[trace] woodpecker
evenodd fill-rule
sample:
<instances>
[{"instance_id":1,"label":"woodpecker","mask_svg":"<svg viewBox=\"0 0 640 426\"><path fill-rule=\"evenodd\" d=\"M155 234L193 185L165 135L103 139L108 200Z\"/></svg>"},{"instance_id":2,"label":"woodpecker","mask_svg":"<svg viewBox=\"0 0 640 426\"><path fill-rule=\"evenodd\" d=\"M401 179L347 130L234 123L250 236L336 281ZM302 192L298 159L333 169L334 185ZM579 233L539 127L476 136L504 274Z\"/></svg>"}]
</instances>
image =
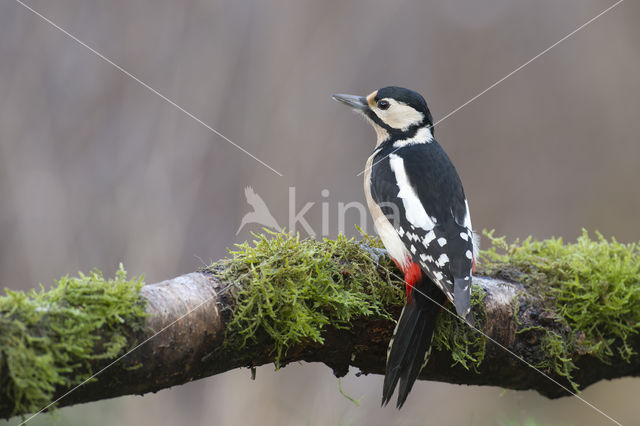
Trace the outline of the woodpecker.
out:
<instances>
[{"instance_id":1,"label":"woodpecker","mask_svg":"<svg viewBox=\"0 0 640 426\"><path fill-rule=\"evenodd\" d=\"M374 127L377 137L375 148L367 161L364 176L364 192L377 232L389 254L405 275L406 302L389 345L383 391L382 404L387 405L398 385L397 408L401 408L421 370L427 363L431 348L436 317L447 299L453 303L458 314L465 319L469 317L472 272L475 268L477 246L471 223L469 208L460 178L449 157L434 138L433 119L425 100L419 93L400 87L390 86L374 91L366 97L340 94L333 95L334 99L347 105L365 117Z\"/></svg>"}]
</instances>

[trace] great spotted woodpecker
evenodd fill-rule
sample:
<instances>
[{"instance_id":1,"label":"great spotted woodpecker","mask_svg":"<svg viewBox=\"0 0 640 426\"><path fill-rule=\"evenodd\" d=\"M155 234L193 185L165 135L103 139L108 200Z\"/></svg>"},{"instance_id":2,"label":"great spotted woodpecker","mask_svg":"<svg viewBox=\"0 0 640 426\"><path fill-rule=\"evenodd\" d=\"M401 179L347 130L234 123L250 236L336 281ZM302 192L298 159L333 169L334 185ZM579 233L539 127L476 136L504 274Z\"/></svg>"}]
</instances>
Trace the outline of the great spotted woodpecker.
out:
<instances>
[{"instance_id":1,"label":"great spotted woodpecker","mask_svg":"<svg viewBox=\"0 0 640 426\"><path fill-rule=\"evenodd\" d=\"M460 179L452 162L433 136L433 120L427 104L421 95L408 89L392 86L377 90L365 97L339 94L332 97L364 115L373 126L377 135L377 142L373 152L366 162L364 185L365 196L377 231L389 254L404 273L407 299L389 346L382 401L386 406L399 382L397 408L401 407L430 354L436 317L447 298L453 303L458 314L464 318L469 316L472 272L475 267L476 245L468 205Z\"/></svg>"}]
</instances>

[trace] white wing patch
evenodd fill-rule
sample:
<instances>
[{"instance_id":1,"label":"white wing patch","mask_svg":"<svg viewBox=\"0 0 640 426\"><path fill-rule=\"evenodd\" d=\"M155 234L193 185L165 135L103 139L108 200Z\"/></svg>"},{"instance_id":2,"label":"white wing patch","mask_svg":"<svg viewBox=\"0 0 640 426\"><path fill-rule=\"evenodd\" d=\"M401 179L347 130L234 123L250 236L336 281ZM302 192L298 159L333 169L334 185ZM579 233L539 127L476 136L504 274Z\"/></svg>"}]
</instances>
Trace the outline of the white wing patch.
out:
<instances>
[{"instance_id":1,"label":"white wing patch","mask_svg":"<svg viewBox=\"0 0 640 426\"><path fill-rule=\"evenodd\" d=\"M441 268L449 262L449 260L448 256L444 253L443 252L435 263L436 265L437 266Z\"/></svg>"},{"instance_id":2,"label":"white wing patch","mask_svg":"<svg viewBox=\"0 0 640 426\"><path fill-rule=\"evenodd\" d=\"M399 155L391 154L389 158L391 170L394 172L399 191L397 196L402 199L406 214L406 219L414 226L428 231L434 228L435 224L426 212L419 199L414 189L410 183L405 169L403 160Z\"/></svg>"},{"instance_id":3,"label":"white wing patch","mask_svg":"<svg viewBox=\"0 0 640 426\"><path fill-rule=\"evenodd\" d=\"M425 236L422 241L423 245L427 248L428 248L430 244L435 238L435 232L432 230L425 235Z\"/></svg>"},{"instance_id":4,"label":"white wing patch","mask_svg":"<svg viewBox=\"0 0 640 426\"><path fill-rule=\"evenodd\" d=\"M464 226L468 232L467 238L471 236L473 248L473 257L477 259L478 255L479 247L479 237L473 231L472 225L471 223L469 206L467 201L465 198L465 206L466 212L465 210ZM461 232L461 238L467 241L467 239Z\"/></svg>"},{"instance_id":5,"label":"white wing patch","mask_svg":"<svg viewBox=\"0 0 640 426\"><path fill-rule=\"evenodd\" d=\"M470 214L468 202L465 198L465 207L466 213L465 211L464 226L469 230L473 230L470 217Z\"/></svg>"}]
</instances>

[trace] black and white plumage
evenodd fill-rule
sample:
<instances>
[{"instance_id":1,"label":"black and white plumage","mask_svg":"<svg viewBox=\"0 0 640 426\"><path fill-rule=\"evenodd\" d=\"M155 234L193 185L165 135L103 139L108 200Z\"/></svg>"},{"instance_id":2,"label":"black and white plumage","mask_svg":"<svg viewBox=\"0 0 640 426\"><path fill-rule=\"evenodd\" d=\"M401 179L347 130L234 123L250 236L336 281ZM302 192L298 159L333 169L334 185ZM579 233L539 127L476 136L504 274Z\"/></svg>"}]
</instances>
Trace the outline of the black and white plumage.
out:
<instances>
[{"instance_id":1,"label":"black and white plumage","mask_svg":"<svg viewBox=\"0 0 640 426\"><path fill-rule=\"evenodd\" d=\"M472 271L475 264L475 239L472 229L468 204L457 172L446 153L434 138L432 116L422 96L410 90L392 86L377 90L366 97L347 95L334 95L334 99L345 103L364 115L372 123L377 135L376 147L366 163L365 176L365 195L376 229L389 253L404 272L407 286L407 301L390 344L383 393L383 404L387 404L399 382L398 408L402 406L421 369L427 362L436 319L441 304L448 299L453 303L458 314L464 318L469 315Z\"/></svg>"}]
</instances>

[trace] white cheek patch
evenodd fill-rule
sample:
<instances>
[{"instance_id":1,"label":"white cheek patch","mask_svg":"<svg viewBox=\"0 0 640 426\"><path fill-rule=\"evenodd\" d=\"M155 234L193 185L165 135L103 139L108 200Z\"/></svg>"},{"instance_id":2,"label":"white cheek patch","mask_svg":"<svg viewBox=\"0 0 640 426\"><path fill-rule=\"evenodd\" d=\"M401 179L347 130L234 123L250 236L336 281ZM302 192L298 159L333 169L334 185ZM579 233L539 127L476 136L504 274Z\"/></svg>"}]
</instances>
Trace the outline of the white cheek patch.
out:
<instances>
[{"instance_id":1,"label":"white cheek patch","mask_svg":"<svg viewBox=\"0 0 640 426\"><path fill-rule=\"evenodd\" d=\"M426 212L419 199L414 189L408 179L404 165L403 159L399 155L391 154L389 158L391 170L394 172L399 191L397 196L402 199L406 214L406 219L414 226L428 231L434 228L435 224Z\"/></svg>"},{"instance_id":2,"label":"white cheek patch","mask_svg":"<svg viewBox=\"0 0 640 426\"><path fill-rule=\"evenodd\" d=\"M387 99L390 105L387 110L381 110L378 108L373 108L373 110L378 117L386 124L393 128L403 130L407 130L410 126L419 124L423 121L424 115L409 105L399 102L393 99Z\"/></svg>"}]
</instances>

